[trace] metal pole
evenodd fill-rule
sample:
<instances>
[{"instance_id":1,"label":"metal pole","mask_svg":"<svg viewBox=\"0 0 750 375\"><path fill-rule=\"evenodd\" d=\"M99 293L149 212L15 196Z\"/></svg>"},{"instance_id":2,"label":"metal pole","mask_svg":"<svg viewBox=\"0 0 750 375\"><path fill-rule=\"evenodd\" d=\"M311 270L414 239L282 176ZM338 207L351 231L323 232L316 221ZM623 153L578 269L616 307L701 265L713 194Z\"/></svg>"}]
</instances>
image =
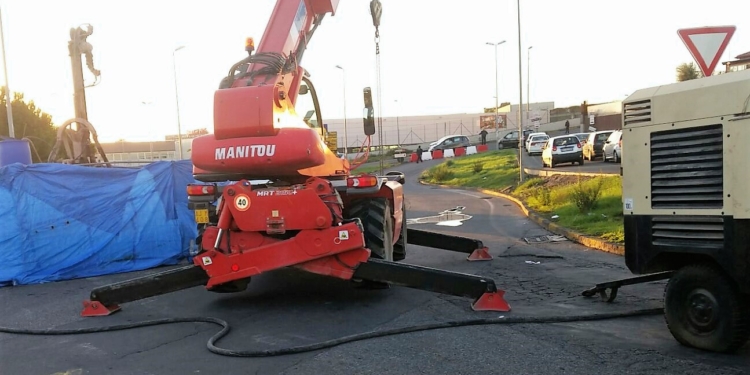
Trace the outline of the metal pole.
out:
<instances>
[{"instance_id":1,"label":"metal pole","mask_svg":"<svg viewBox=\"0 0 750 375\"><path fill-rule=\"evenodd\" d=\"M530 50L533 46L529 46L527 50L527 117L528 120L530 117Z\"/></svg>"},{"instance_id":2,"label":"metal pole","mask_svg":"<svg viewBox=\"0 0 750 375\"><path fill-rule=\"evenodd\" d=\"M499 128L498 124L499 108L499 100L498 67L498 44L495 44L495 85L496 86L495 105L496 110L495 111L494 125L496 138L496 142L499 142Z\"/></svg>"},{"instance_id":3,"label":"metal pole","mask_svg":"<svg viewBox=\"0 0 750 375\"><path fill-rule=\"evenodd\" d=\"M344 141L345 145L344 150L344 158L347 159L348 157L348 137L347 126L346 103L346 80L345 69L339 65L336 65L336 69L337 68L342 70L343 94L343 105L344 117L343 115L344 123Z\"/></svg>"},{"instance_id":4,"label":"metal pole","mask_svg":"<svg viewBox=\"0 0 750 375\"><path fill-rule=\"evenodd\" d=\"M6 57L4 39L4 29L2 21L2 12L0 9L0 40L2 47L3 65L4 69L5 85L6 103L9 134L10 138L15 138L13 121L11 96L10 92L7 69Z\"/></svg>"},{"instance_id":5,"label":"metal pole","mask_svg":"<svg viewBox=\"0 0 750 375\"><path fill-rule=\"evenodd\" d=\"M521 36L521 23L520 4L520 0L517 0L518 35L518 50L519 54L518 58L519 74L519 110L518 114L519 144L519 152L518 156L520 179L520 183L524 183L524 173L522 160L523 156L522 146L523 144L523 136L522 117L521 113L523 92L522 87L522 59Z\"/></svg>"},{"instance_id":6,"label":"metal pole","mask_svg":"<svg viewBox=\"0 0 750 375\"><path fill-rule=\"evenodd\" d=\"M179 153L179 160L183 160L183 149L181 133L180 113L179 109L178 88L177 83L176 64L176 60L175 53L180 50L184 48L184 46L180 46L173 51L173 69L174 73L175 93L176 100L177 118L178 135Z\"/></svg>"},{"instance_id":7,"label":"metal pole","mask_svg":"<svg viewBox=\"0 0 750 375\"><path fill-rule=\"evenodd\" d=\"M506 42L505 40L495 43L487 42L486 45L491 45L495 47L495 84L496 88L495 103L495 115L494 124L496 137L496 141L499 141L499 126L498 122L499 118L499 100L498 77L498 46Z\"/></svg>"}]
</instances>

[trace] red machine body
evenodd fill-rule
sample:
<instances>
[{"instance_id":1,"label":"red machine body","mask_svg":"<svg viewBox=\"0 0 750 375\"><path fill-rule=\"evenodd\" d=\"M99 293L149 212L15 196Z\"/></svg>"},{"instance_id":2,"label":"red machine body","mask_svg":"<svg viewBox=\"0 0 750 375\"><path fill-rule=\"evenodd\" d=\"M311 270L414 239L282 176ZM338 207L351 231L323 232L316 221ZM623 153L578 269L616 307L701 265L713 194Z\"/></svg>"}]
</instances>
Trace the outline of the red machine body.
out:
<instances>
[{"instance_id":1,"label":"red machine body","mask_svg":"<svg viewBox=\"0 0 750 375\"><path fill-rule=\"evenodd\" d=\"M349 162L338 157L326 145L319 130L310 127L295 111L295 103L306 72L299 64L312 32L325 14L335 12L338 0L284 0L277 2L257 52L245 61L225 86L216 91L214 98L214 133L194 139L192 158L196 178L206 175L224 175L239 176L241 180L225 188L217 211L218 224L206 228L202 236L202 253L194 259L195 264L205 269L210 277L207 288L253 276L263 272L284 267L294 266L316 273L348 279L352 277L354 266L370 258L362 226L346 219L346 207L352 200L346 192L351 185L360 190L356 198L385 198L389 203L389 214L393 229L387 240L391 245L399 241L403 224L403 187L397 182L384 182L374 176L348 179ZM249 179L283 180L282 187L252 188ZM339 182L339 189L334 188L330 178Z\"/></svg>"}]
</instances>

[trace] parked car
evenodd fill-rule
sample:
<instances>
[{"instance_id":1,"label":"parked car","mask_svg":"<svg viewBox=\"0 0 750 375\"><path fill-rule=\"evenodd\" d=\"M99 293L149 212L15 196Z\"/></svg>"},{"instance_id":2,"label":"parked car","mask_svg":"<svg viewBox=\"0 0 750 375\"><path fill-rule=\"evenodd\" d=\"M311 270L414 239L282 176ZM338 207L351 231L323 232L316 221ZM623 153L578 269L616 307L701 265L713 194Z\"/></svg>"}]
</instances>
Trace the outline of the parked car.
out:
<instances>
[{"instance_id":1,"label":"parked car","mask_svg":"<svg viewBox=\"0 0 750 375\"><path fill-rule=\"evenodd\" d=\"M561 163L567 163L584 165L583 149L582 145L578 137L574 135L564 135L553 137L548 139L543 148L541 157L543 166L552 168Z\"/></svg>"},{"instance_id":2,"label":"parked car","mask_svg":"<svg viewBox=\"0 0 750 375\"><path fill-rule=\"evenodd\" d=\"M603 155L603 147L606 141L613 132L614 131L597 131L589 134L589 136L586 142L583 146L583 155L586 160L591 161Z\"/></svg>"},{"instance_id":3,"label":"parked car","mask_svg":"<svg viewBox=\"0 0 750 375\"><path fill-rule=\"evenodd\" d=\"M509 148L519 148L518 130L513 131L509 132L502 137L498 141L498 149ZM523 130L524 137L524 141L528 135L532 133L532 130Z\"/></svg>"},{"instance_id":4,"label":"parked car","mask_svg":"<svg viewBox=\"0 0 750 375\"><path fill-rule=\"evenodd\" d=\"M533 136L540 135L546 135L549 139L549 136L544 132L532 132L532 133L528 135L526 139L524 141L524 146L527 150L529 147L530 140Z\"/></svg>"},{"instance_id":5,"label":"parked car","mask_svg":"<svg viewBox=\"0 0 750 375\"><path fill-rule=\"evenodd\" d=\"M605 142L603 149L603 159L605 162L611 160L617 163L619 163L621 159L621 152L620 147L621 143L622 131L618 130L612 133Z\"/></svg>"},{"instance_id":6,"label":"parked car","mask_svg":"<svg viewBox=\"0 0 750 375\"><path fill-rule=\"evenodd\" d=\"M572 135L576 136L578 138L582 145L585 145L590 133L577 133Z\"/></svg>"},{"instance_id":7,"label":"parked car","mask_svg":"<svg viewBox=\"0 0 750 375\"><path fill-rule=\"evenodd\" d=\"M437 150L443 150L456 148L461 147L466 147L470 146L470 141L468 137L464 135L448 135L450 136L445 136L436 141L431 143L428 149L429 152Z\"/></svg>"},{"instance_id":8,"label":"parked car","mask_svg":"<svg viewBox=\"0 0 750 375\"><path fill-rule=\"evenodd\" d=\"M533 134L529 136L528 143L526 148L529 156L536 153L542 153L542 148L550 137L546 134L539 134L533 135Z\"/></svg>"}]
</instances>

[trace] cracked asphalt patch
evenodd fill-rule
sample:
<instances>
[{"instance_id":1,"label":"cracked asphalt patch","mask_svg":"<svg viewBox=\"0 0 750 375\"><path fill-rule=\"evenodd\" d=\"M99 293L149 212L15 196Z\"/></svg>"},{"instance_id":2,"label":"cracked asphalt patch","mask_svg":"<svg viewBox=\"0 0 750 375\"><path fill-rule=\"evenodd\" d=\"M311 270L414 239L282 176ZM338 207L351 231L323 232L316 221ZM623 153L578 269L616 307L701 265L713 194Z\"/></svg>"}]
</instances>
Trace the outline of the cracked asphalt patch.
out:
<instances>
[{"instance_id":1,"label":"cracked asphalt patch","mask_svg":"<svg viewBox=\"0 0 750 375\"><path fill-rule=\"evenodd\" d=\"M583 298L579 293L597 283L631 276L620 256L590 250L569 241L529 245L522 238L550 234L523 216L516 206L500 198L480 199L480 193L424 187L415 182L419 171L438 162L404 165L408 178L406 189L409 218L435 215L436 207L463 207L472 218L459 227L419 226L423 229L478 238L488 246L495 260L487 262L466 262L466 254L412 247L405 262L491 277L505 293L514 310L508 313L472 312L469 299L404 288L371 291L355 289L347 282L291 271L278 271L254 278L247 291L235 294L215 294L196 288L122 305L123 310L109 317L80 319L81 302L92 288L144 274L150 271L21 287L0 288L0 325L31 328L64 328L102 326L171 317L211 316L227 320L233 329L217 346L241 350L286 348L363 332L441 321L506 316L552 316L623 311L661 306L664 281L621 288L616 302L609 304L597 298ZM750 372L750 348L746 347L737 355L720 355L683 348L672 339L660 315L607 321L537 325L481 326L454 328L386 337L351 343L320 351L272 358L234 358L215 355L206 350L206 341L220 328L209 324L185 323L115 332L74 336L24 336L0 334L0 374L197 374L475 374L484 373L563 374L741 374Z\"/></svg>"}]
</instances>

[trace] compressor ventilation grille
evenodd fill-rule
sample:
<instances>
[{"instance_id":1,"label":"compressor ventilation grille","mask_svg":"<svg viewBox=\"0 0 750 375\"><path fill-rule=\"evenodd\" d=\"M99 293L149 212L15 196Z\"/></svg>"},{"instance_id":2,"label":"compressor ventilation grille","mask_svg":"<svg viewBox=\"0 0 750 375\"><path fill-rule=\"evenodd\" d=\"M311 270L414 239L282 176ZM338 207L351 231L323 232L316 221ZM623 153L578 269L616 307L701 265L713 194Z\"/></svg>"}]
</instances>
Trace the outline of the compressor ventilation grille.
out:
<instances>
[{"instance_id":1,"label":"compressor ventilation grille","mask_svg":"<svg viewBox=\"0 0 750 375\"><path fill-rule=\"evenodd\" d=\"M651 155L651 208L671 208L694 209L719 208L723 207L723 132L722 125L705 126L651 133L650 151Z\"/></svg>"},{"instance_id":2,"label":"compressor ventilation grille","mask_svg":"<svg viewBox=\"0 0 750 375\"><path fill-rule=\"evenodd\" d=\"M724 221L722 217L700 216L663 216L652 218L652 244L660 246L677 247L681 249L692 248L715 249L722 249L724 246Z\"/></svg>"},{"instance_id":3,"label":"compressor ventilation grille","mask_svg":"<svg viewBox=\"0 0 750 375\"><path fill-rule=\"evenodd\" d=\"M639 101L626 103L623 106L623 123L625 126L634 125L642 123L646 123L651 121L651 101L647 99Z\"/></svg>"}]
</instances>

